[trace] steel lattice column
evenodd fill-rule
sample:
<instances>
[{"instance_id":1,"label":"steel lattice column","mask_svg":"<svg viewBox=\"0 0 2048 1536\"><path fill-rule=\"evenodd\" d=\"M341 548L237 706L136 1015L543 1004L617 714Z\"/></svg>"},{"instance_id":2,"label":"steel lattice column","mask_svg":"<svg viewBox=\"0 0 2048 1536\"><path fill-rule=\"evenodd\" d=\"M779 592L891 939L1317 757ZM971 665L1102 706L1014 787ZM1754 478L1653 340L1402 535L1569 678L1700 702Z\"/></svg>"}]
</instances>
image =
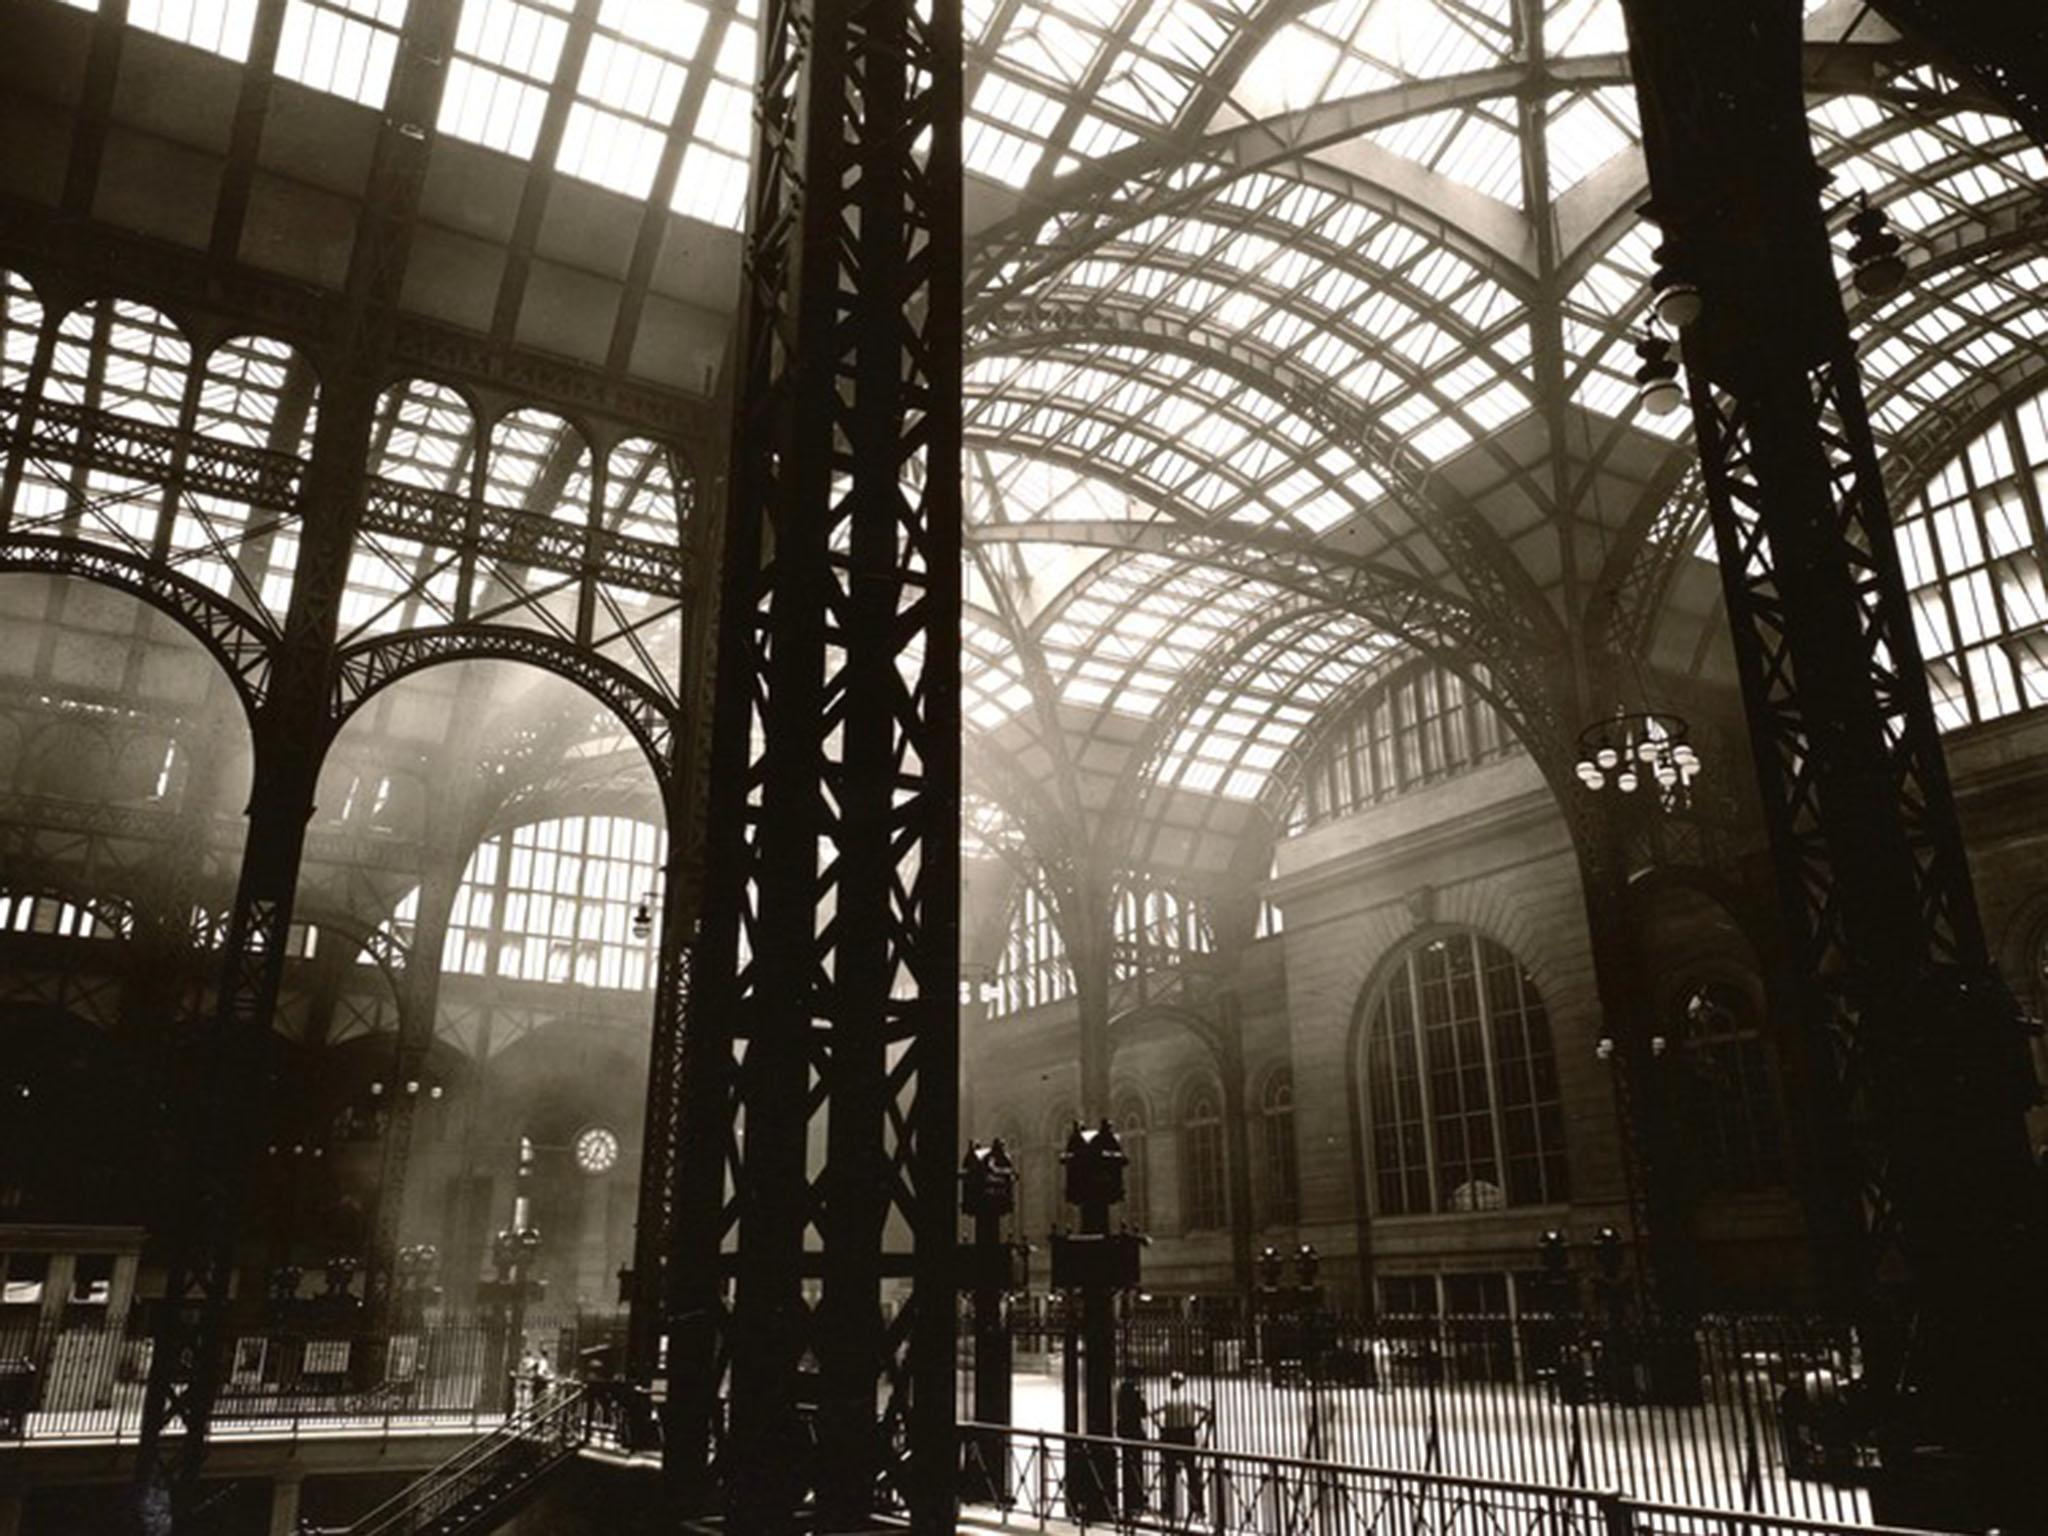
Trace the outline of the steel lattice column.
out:
<instances>
[{"instance_id":1,"label":"steel lattice column","mask_svg":"<svg viewBox=\"0 0 2048 1536\"><path fill-rule=\"evenodd\" d=\"M253 1107L278 990L304 838L328 730L334 646L355 533L365 500L371 424L425 173L428 141L413 125L434 121L458 12L456 0L422 0L409 11L349 270L346 296L321 350L329 361L302 499L304 515L293 588L268 699L255 727L255 776L242 869L223 944L219 993L200 1091L187 1096L187 1182L166 1243L171 1259L139 1438L134 1481L136 1520L152 1536L164 1529L164 1515L180 1536L204 1528L196 1495L220 1368L220 1331L242 1214L241 1177L254 1150Z\"/></svg>"},{"instance_id":2,"label":"steel lattice column","mask_svg":"<svg viewBox=\"0 0 2048 1536\"><path fill-rule=\"evenodd\" d=\"M959 10L950 0L773 0L766 10L725 551L705 901L687 1021L671 1375L683 1383L670 1457L686 1481L709 1442L710 1394L729 1363L731 1427L718 1470L733 1523L749 1532L786 1529L809 1497L820 1529L858 1529L886 1484L924 1530L949 1528L952 1506L958 954L961 252ZM728 1326L717 1295L729 1234L733 1305ZM900 1305L884 1318L885 1284Z\"/></svg>"},{"instance_id":3,"label":"steel lattice column","mask_svg":"<svg viewBox=\"0 0 2048 1536\"><path fill-rule=\"evenodd\" d=\"M1830 1066L1824 1130L1844 1210L1861 1210L1860 1236L1833 1244L1839 1293L1872 1324L1875 1386L1911 1389L1886 1403L1892 1436L1879 1516L1893 1522L2038 1529L2048 1510L2038 1459L2043 1351L2043 1197L2024 1145L2022 1112L2034 1092L2018 1010L1989 963L1830 253L1799 78L1799 8L1785 0L1624 0L1655 205L1674 262L1700 283L1705 310L1683 339L1712 519L1784 915L1818 1058Z\"/></svg>"},{"instance_id":4,"label":"steel lattice column","mask_svg":"<svg viewBox=\"0 0 2048 1536\"><path fill-rule=\"evenodd\" d=\"M135 1469L136 1511L144 1531L201 1529L196 1497L222 1359L220 1328L243 1217L245 1173L255 1151L264 1055L286 959L286 940L326 734L326 663L345 576L355 508L360 506L374 390L367 380L334 388L323 407L308 478L308 516L275 687L254 725L255 768L241 871L222 944L217 1005L185 1103L183 1188L166 1237L170 1257L164 1303L159 1311Z\"/></svg>"}]
</instances>

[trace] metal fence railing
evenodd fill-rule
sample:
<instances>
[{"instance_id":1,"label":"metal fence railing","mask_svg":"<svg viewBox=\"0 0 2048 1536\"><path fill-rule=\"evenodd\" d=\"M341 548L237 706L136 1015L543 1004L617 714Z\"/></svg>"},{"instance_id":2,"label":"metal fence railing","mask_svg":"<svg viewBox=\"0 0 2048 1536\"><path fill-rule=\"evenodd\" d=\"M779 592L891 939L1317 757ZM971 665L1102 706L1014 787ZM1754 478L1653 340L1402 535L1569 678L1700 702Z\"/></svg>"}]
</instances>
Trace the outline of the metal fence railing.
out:
<instances>
[{"instance_id":1,"label":"metal fence railing","mask_svg":"<svg viewBox=\"0 0 2048 1536\"><path fill-rule=\"evenodd\" d=\"M584 1351L616 1340L617 1324L610 1318L528 1317L523 1344L511 1339L501 1318L447 1314L372 1336L347 1319L247 1323L226 1329L211 1432L217 1436L388 1428L480 1428L501 1421L509 1398L518 1403L532 1388L517 1377L528 1349L546 1355L552 1374L573 1375ZM100 1325L0 1325L0 1441L130 1440L138 1431L153 1349L144 1302L123 1319Z\"/></svg>"},{"instance_id":2,"label":"metal fence railing","mask_svg":"<svg viewBox=\"0 0 2048 1536\"><path fill-rule=\"evenodd\" d=\"M1309 1320L1130 1318L1119 1324L1116 1380L1135 1385L1148 1411L1161 1408L1176 1370L1205 1421L1204 1443L1215 1451L1563 1487L1624 1490L1633 1497L1685 1505L1862 1524L1869 1519L1864 1481L1876 1458L1858 1423L1862 1357L1851 1329L1802 1319L1713 1318L1683 1329L1596 1325L1577 1318L1348 1318L1325 1314ZM1026 1316L1012 1330L1013 1422L1026 1429L1065 1429L1063 1381L1072 1347L1063 1326ZM972 1333L962 1329L960 1416L971 1417Z\"/></svg>"},{"instance_id":3,"label":"metal fence railing","mask_svg":"<svg viewBox=\"0 0 2048 1536\"><path fill-rule=\"evenodd\" d=\"M1910 1536L1856 1522L1702 1508L1638 1499L1618 1492L1355 1466L1203 1448L1174 1449L1156 1443L964 1423L960 1429L962 1507L1008 1528L1047 1529L1051 1524L1126 1532L1200 1532L1210 1536L1839 1536Z\"/></svg>"},{"instance_id":4,"label":"metal fence railing","mask_svg":"<svg viewBox=\"0 0 2048 1536\"><path fill-rule=\"evenodd\" d=\"M556 1389L542 1387L516 1414L347 1527L320 1532L301 1524L306 1536L415 1536L454 1529L466 1519L481 1529L485 1519L580 1449L590 1439L591 1417L583 1388L572 1384Z\"/></svg>"}]
</instances>

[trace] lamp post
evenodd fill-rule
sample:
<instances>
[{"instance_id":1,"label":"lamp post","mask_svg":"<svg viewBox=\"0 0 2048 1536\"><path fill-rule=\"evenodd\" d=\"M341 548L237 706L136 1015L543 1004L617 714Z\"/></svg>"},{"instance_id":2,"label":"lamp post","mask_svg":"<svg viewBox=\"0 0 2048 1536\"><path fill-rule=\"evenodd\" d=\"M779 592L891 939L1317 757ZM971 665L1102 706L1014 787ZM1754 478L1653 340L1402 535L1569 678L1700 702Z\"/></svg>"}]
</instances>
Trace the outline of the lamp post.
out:
<instances>
[{"instance_id":1,"label":"lamp post","mask_svg":"<svg viewBox=\"0 0 2048 1536\"><path fill-rule=\"evenodd\" d=\"M1110 1234L1110 1207L1124 1200L1126 1157L1112 1122L1105 1118L1093 1131L1074 1123L1062 1154L1066 1200L1080 1209L1080 1234L1055 1233L1052 1240L1053 1286L1079 1298L1082 1313L1083 1401L1086 1410L1080 1426L1089 1435L1110 1437L1114 1432L1113 1393L1115 1366L1114 1299L1117 1291L1137 1286L1139 1237L1131 1233ZM1108 1519L1115 1466L1106 1446L1068 1471L1072 1499L1086 1519ZM1069 1370L1069 1419L1073 1418Z\"/></svg>"},{"instance_id":2,"label":"lamp post","mask_svg":"<svg viewBox=\"0 0 2048 1536\"><path fill-rule=\"evenodd\" d=\"M1001 1224L1015 1209L1016 1170L1002 1138L985 1147L971 1141L961 1164L961 1212L973 1219L974 1239L963 1253L960 1268L963 1285L972 1295L974 1342L973 1414L976 1421L986 1425L1008 1425L1012 1414L1011 1345L1004 1314L1006 1295L1028 1284L1028 1249L1002 1239ZM978 1464L966 1469L971 1498L1001 1504L1008 1500L1009 1476L1006 1438L993 1431L980 1441Z\"/></svg>"},{"instance_id":3,"label":"lamp post","mask_svg":"<svg viewBox=\"0 0 2048 1536\"><path fill-rule=\"evenodd\" d=\"M492 1255L495 1278L479 1283L478 1301L502 1319L502 1356L504 1363L502 1409L508 1417L517 1411L517 1369L524 1336L528 1303L545 1297L546 1282L530 1275L542 1244L541 1232L531 1222L531 1201L527 1192L534 1156L532 1139L521 1135L511 1224L494 1235Z\"/></svg>"}]
</instances>

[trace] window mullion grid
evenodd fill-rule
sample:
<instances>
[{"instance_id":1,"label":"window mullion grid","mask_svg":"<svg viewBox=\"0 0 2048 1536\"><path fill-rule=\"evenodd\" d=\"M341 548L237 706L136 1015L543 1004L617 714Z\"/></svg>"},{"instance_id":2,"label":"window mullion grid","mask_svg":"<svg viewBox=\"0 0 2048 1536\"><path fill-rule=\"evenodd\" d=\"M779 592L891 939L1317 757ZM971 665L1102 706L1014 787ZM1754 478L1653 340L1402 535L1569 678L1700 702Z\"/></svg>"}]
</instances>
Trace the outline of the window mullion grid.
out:
<instances>
[{"instance_id":1,"label":"window mullion grid","mask_svg":"<svg viewBox=\"0 0 2048 1536\"><path fill-rule=\"evenodd\" d=\"M1424 1025L1424 1005L1415 952L1411 951L1403 960L1404 975L1410 999L1409 1020L1413 1046L1418 1105L1422 1127L1430 1213L1442 1210L1436 1129L1436 1111Z\"/></svg>"},{"instance_id":2,"label":"window mullion grid","mask_svg":"<svg viewBox=\"0 0 2048 1536\"><path fill-rule=\"evenodd\" d=\"M1953 596L1950 562L1940 534L1936 508L1924 490L1920 500L1924 511L1928 550L1936 572L1933 586L1946 617L1952 654L1971 723L1982 723L1976 688L1971 678L1966 651L1966 643ZM1975 486L1975 474L1966 461L1960 466L1964 483L1963 500L1969 503ZM1972 505L1969 515L1976 516Z\"/></svg>"},{"instance_id":3,"label":"window mullion grid","mask_svg":"<svg viewBox=\"0 0 2048 1536\"><path fill-rule=\"evenodd\" d=\"M1513 967L1517 1004L1517 1017L1515 1021L1528 1089L1528 1110L1540 1201L1548 1203L1556 1197L1551 1185L1548 1150L1542 1131L1542 1100L1537 1073L1537 1059L1533 1034L1530 1026L1532 1003L1529 994L1531 982L1524 967L1517 961Z\"/></svg>"},{"instance_id":4,"label":"window mullion grid","mask_svg":"<svg viewBox=\"0 0 2048 1536\"><path fill-rule=\"evenodd\" d=\"M2044 509L2039 477L2048 464L2035 464L2029 459L2023 434L2019 428L2015 409L2009 406L2001 412L2000 427L2005 435L2030 533L2033 555L2044 576L2048 581L2048 509ZM2008 635L2016 633L2022 625L2008 628ZM2022 698L2022 708L2028 707Z\"/></svg>"},{"instance_id":5,"label":"window mullion grid","mask_svg":"<svg viewBox=\"0 0 2048 1536\"><path fill-rule=\"evenodd\" d=\"M1494 1142L1494 1170L1504 1206L1511 1201L1508 1142L1505 1133L1497 1056L1494 1046L1492 1012L1485 979L1484 958L1476 934L1465 934L1462 938L1472 965L1472 982L1479 1021L1479 1034L1489 1101L1488 1107Z\"/></svg>"}]
</instances>

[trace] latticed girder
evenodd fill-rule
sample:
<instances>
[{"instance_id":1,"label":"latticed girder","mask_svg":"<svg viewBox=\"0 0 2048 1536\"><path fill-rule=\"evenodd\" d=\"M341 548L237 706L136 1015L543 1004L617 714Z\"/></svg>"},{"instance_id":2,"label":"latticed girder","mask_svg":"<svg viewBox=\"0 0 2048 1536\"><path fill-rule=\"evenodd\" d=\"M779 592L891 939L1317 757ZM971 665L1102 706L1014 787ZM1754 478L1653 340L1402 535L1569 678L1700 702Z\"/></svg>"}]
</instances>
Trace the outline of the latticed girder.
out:
<instances>
[{"instance_id":1,"label":"latticed girder","mask_svg":"<svg viewBox=\"0 0 2048 1536\"><path fill-rule=\"evenodd\" d=\"M1631 0L1627 8L1659 220L1702 286L1703 314L1685 338L1704 477L1795 979L1804 991L1811 1054L1828 1082L1817 1141L1842 1186L1821 1212L1842 1298L1868 1307L1887 1281L1903 1281L1912 1327L1873 1334L1877 1381L1920 1389L1901 1440L1975 1458L1976 1503L1900 1506L1897 1513L1930 1523L2035 1521L2048 1505L2038 1472L2038 1375L2048 1338L2028 1315L2045 1273L2043 1193L2026 1153L2021 1116L2033 1089L2016 1007L1990 966L1845 318L1838 301L1796 67L1796 17L1765 0ZM1839 1226L1861 1192L1861 1242Z\"/></svg>"},{"instance_id":2,"label":"latticed girder","mask_svg":"<svg viewBox=\"0 0 2048 1536\"><path fill-rule=\"evenodd\" d=\"M821 1528L856 1528L887 1495L933 1532L950 1523L959 804L960 335L959 10L903 0L783 0L767 7L725 551L705 907L689 1002L684 1115L670 1377L697 1395L668 1443L672 1463L703 1455L717 1376L729 1362L730 1432L720 1470L732 1519L751 1530L785 1530L810 1500ZM727 1233L734 1289L728 1327L720 1293ZM884 1283L899 1299L885 1324Z\"/></svg>"}]
</instances>

